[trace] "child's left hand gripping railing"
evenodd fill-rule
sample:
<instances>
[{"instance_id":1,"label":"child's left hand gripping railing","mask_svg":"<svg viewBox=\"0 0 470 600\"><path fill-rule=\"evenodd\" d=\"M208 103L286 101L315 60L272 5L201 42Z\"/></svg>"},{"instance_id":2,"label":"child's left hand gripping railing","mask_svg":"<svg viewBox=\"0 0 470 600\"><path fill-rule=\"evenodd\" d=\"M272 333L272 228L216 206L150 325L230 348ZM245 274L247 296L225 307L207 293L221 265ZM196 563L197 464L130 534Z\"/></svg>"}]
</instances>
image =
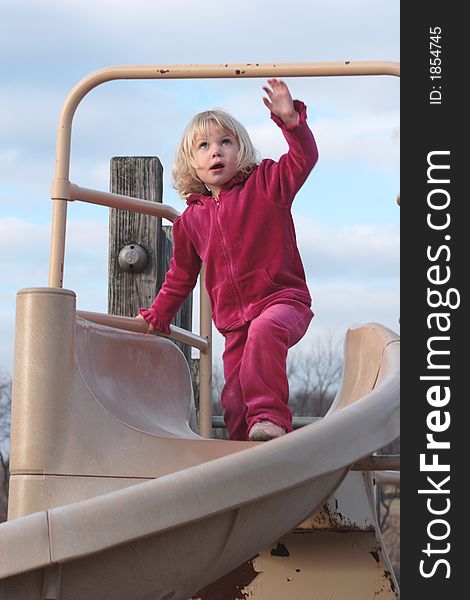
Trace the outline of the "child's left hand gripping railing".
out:
<instances>
[{"instance_id":1,"label":"child's left hand gripping railing","mask_svg":"<svg viewBox=\"0 0 470 600\"><path fill-rule=\"evenodd\" d=\"M134 198L79 187L69 182L72 119L79 103L90 90L105 82L121 79L176 79L189 78L304 77L370 75L399 75L399 64L391 61L340 61L334 62L267 64L175 65L171 66L151 65L122 66L105 68L90 74L79 82L71 91L64 103L58 123L57 134L55 176L52 183L51 196L53 204L49 282L49 287L61 288L63 284L63 272L65 249L67 202L77 200L163 217L172 221L180 214L173 207ZM200 336L193 334L171 325L171 338L189 344L201 351L200 368L200 396L199 427L201 436L210 437L212 424L211 387L212 360L211 353L211 311L207 293L201 280ZM85 318L119 328L140 332L145 332L145 324L136 319L96 313L80 312Z\"/></svg>"}]
</instances>

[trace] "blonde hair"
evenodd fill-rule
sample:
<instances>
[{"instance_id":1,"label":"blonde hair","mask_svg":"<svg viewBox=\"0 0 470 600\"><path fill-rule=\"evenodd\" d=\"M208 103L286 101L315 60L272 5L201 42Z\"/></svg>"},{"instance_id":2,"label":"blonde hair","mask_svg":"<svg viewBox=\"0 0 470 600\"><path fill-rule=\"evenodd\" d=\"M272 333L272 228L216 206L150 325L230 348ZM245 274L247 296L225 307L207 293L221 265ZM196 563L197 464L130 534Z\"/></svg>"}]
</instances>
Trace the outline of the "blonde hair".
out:
<instances>
[{"instance_id":1,"label":"blonde hair","mask_svg":"<svg viewBox=\"0 0 470 600\"><path fill-rule=\"evenodd\" d=\"M223 130L234 135L239 145L239 149L237 158L238 176L251 173L255 165L259 164L259 156L251 141L249 135L244 126L223 109L214 109L196 114L186 127L177 150L172 173L173 177L173 185L181 198L185 199L191 194L197 193L206 195L210 192L196 174L196 163L194 155L194 146L196 138L201 135L207 135L209 124L215 123Z\"/></svg>"}]
</instances>

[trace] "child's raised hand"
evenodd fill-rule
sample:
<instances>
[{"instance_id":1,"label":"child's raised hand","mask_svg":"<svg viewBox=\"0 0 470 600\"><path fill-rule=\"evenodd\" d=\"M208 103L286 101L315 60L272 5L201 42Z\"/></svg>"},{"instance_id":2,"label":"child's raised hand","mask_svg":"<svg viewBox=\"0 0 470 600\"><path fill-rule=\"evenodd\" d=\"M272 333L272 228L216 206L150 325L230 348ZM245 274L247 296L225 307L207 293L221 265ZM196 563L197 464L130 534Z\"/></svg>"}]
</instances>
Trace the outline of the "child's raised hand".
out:
<instances>
[{"instance_id":1,"label":"child's raised hand","mask_svg":"<svg viewBox=\"0 0 470 600\"><path fill-rule=\"evenodd\" d=\"M299 121L299 115L295 109L291 95L288 86L281 80L280 80L274 78L266 80L270 87L263 86L263 89L268 97L268 98L263 97L263 101L267 108L275 115L282 120L285 125L297 125Z\"/></svg>"}]
</instances>

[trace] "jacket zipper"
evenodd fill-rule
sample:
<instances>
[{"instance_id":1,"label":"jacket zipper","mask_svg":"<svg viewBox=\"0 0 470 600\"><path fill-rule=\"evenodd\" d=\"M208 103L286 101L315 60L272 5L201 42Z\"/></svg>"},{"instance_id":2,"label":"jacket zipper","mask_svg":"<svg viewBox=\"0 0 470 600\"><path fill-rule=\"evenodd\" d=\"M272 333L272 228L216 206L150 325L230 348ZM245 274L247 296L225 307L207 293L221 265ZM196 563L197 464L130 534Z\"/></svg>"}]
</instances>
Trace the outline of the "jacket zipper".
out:
<instances>
[{"instance_id":1,"label":"jacket zipper","mask_svg":"<svg viewBox=\"0 0 470 600\"><path fill-rule=\"evenodd\" d=\"M220 207L220 200L218 196L214 196L216 207L216 218L218 225L222 242L222 246L229 269L229 273L231 281L241 312L243 318L246 322L247 320L244 310L243 298L241 290L240 290L233 272L233 268L232 261L230 256L229 247L224 235L220 219L220 215L219 211Z\"/></svg>"}]
</instances>

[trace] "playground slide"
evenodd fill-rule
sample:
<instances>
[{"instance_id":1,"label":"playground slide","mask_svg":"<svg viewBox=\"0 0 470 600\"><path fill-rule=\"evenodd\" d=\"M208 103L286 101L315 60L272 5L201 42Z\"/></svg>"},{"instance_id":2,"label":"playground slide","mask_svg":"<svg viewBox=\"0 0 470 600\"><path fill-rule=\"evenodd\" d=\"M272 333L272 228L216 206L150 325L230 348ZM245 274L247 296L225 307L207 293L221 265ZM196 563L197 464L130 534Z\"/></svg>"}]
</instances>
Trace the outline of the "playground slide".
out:
<instances>
[{"instance_id":1,"label":"playground slide","mask_svg":"<svg viewBox=\"0 0 470 600\"><path fill-rule=\"evenodd\" d=\"M399 435L399 336L378 323L349 329L345 340L343 382L329 413L321 420L266 444L203 439L194 432L194 411L189 370L181 351L167 339L116 330L76 316L74 292L56 288L35 288L18 293L12 431L9 520L0 526L0 598L11 600L55 599L66 600L187 600L190 596L275 542L321 507L341 484L355 462L389 443Z\"/></svg>"}]
</instances>

